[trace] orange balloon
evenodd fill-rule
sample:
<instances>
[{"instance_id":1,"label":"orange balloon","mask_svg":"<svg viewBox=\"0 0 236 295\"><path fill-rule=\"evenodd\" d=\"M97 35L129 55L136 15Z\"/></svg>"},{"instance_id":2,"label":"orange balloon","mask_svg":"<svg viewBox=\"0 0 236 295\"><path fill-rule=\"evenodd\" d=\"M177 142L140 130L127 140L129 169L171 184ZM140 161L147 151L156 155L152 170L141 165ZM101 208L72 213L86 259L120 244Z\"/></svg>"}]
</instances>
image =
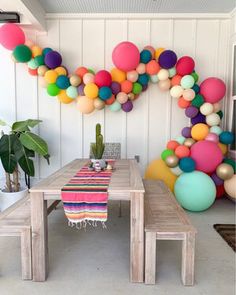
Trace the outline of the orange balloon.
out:
<instances>
[{"instance_id":1,"label":"orange balloon","mask_svg":"<svg viewBox=\"0 0 236 295\"><path fill-rule=\"evenodd\" d=\"M173 76L171 80L171 85L173 86L180 85L180 84L182 77L183 76L181 76L177 74L178 75Z\"/></svg>"},{"instance_id":2,"label":"orange balloon","mask_svg":"<svg viewBox=\"0 0 236 295\"><path fill-rule=\"evenodd\" d=\"M201 123L197 123L199 124L195 124L192 128L191 131L191 135L193 139L197 140L201 140L205 139L209 132L209 128L207 124Z\"/></svg>"},{"instance_id":3,"label":"orange balloon","mask_svg":"<svg viewBox=\"0 0 236 295\"><path fill-rule=\"evenodd\" d=\"M105 100L105 104L108 105L114 104L112 103L115 101L115 97L113 94L109 99Z\"/></svg>"},{"instance_id":4,"label":"orange balloon","mask_svg":"<svg viewBox=\"0 0 236 295\"><path fill-rule=\"evenodd\" d=\"M126 78L126 73L121 70L117 69L118 68L113 68L111 71L112 81L118 82L119 83L123 82Z\"/></svg>"},{"instance_id":5,"label":"orange balloon","mask_svg":"<svg viewBox=\"0 0 236 295\"><path fill-rule=\"evenodd\" d=\"M178 145L180 146L176 147L175 151L175 155L180 158L188 157L190 155L190 151L188 147L184 145Z\"/></svg>"},{"instance_id":6,"label":"orange balloon","mask_svg":"<svg viewBox=\"0 0 236 295\"><path fill-rule=\"evenodd\" d=\"M169 149L174 150L180 145L177 141L173 140L170 140L167 144L166 148Z\"/></svg>"},{"instance_id":7,"label":"orange balloon","mask_svg":"<svg viewBox=\"0 0 236 295\"><path fill-rule=\"evenodd\" d=\"M37 76L38 74L37 69L33 69L29 68L28 69L29 74L33 76Z\"/></svg>"},{"instance_id":8,"label":"orange balloon","mask_svg":"<svg viewBox=\"0 0 236 295\"><path fill-rule=\"evenodd\" d=\"M158 73L160 69L160 66L156 60L152 60L146 64L146 73L150 75L153 75Z\"/></svg>"},{"instance_id":9,"label":"orange balloon","mask_svg":"<svg viewBox=\"0 0 236 295\"><path fill-rule=\"evenodd\" d=\"M182 96L178 99L178 105L179 107L184 109L188 107L189 105L190 107L191 102L190 101L186 101Z\"/></svg>"},{"instance_id":10,"label":"orange balloon","mask_svg":"<svg viewBox=\"0 0 236 295\"><path fill-rule=\"evenodd\" d=\"M226 155L228 151L228 149L227 145L224 144L219 142L218 145L221 150L223 155Z\"/></svg>"},{"instance_id":11,"label":"orange balloon","mask_svg":"<svg viewBox=\"0 0 236 295\"><path fill-rule=\"evenodd\" d=\"M85 73L86 74L88 71L88 69L84 67L78 67L75 72L76 76L77 75L82 79Z\"/></svg>"},{"instance_id":12,"label":"orange balloon","mask_svg":"<svg viewBox=\"0 0 236 295\"><path fill-rule=\"evenodd\" d=\"M162 52L165 51L165 48L157 48L155 52L155 57L157 61L159 57Z\"/></svg>"},{"instance_id":13,"label":"orange balloon","mask_svg":"<svg viewBox=\"0 0 236 295\"><path fill-rule=\"evenodd\" d=\"M58 99L61 103L68 104L74 101L74 99L71 99L71 98L67 96L66 91L67 90L61 90L57 97L58 97Z\"/></svg>"},{"instance_id":14,"label":"orange balloon","mask_svg":"<svg viewBox=\"0 0 236 295\"><path fill-rule=\"evenodd\" d=\"M122 82L121 85L121 92L127 93L127 94L131 92L133 88L133 83L131 81L127 80L126 80Z\"/></svg>"}]
</instances>

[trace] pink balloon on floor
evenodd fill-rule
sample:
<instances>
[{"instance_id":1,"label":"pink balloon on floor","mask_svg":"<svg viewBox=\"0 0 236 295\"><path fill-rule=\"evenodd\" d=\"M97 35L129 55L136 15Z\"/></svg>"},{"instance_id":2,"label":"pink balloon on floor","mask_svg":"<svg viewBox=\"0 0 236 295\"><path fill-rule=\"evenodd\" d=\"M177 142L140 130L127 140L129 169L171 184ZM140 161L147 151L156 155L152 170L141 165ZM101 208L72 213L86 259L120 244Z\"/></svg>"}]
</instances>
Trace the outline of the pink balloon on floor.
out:
<instances>
[{"instance_id":1,"label":"pink balloon on floor","mask_svg":"<svg viewBox=\"0 0 236 295\"><path fill-rule=\"evenodd\" d=\"M115 66L119 69L125 71L130 71L136 69L139 63L140 59L140 54L138 49L137 46L130 42L126 41L118 44L114 49L112 53L112 59Z\"/></svg>"},{"instance_id":2,"label":"pink balloon on floor","mask_svg":"<svg viewBox=\"0 0 236 295\"><path fill-rule=\"evenodd\" d=\"M205 101L211 103L215 103L219 101L225 96L226 90L226 86L224 82L221 79L213 77L211 77L206 79L201 83L200 88L200 94L204 96Z\"/></svg>"},{"instance_id":3,"label":"pink balloon on floor","mask_svg":"<svg viewBox=\"0 0 236 295\"><path fill-rule=\"evenodd\" d=\"M199 141L192 146L191 149L191 157L195 160L196 164L196 170L198 170L207 173L211 173L215 171L218 165L222 162L223 158L222 152L216 143L212 141L206 140L201 140L203 141Z\"/></svg>"},{"instance_id":4,"label":"pink balloon on floor","mask_svg":"<svg viewBox=\"0 0 236 295\"><path fill-rule=\"evenodd\" d=\"M25 42L25 35L23 31L18 25L11 23L5 23L7 24L2 25L0 29L0 42L4 48L5 47L7 49L12 50L18 45L24 44Z\"/></svg>"}]
</instances>

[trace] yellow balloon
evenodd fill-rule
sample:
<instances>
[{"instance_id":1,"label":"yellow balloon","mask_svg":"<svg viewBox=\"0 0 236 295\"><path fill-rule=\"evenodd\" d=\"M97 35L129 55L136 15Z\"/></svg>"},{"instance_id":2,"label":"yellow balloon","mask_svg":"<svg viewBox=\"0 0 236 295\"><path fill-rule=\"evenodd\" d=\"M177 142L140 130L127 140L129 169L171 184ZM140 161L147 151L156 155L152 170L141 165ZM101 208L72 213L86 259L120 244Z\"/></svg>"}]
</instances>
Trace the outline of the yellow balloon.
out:
<instances>
[{"instance_id":1,"label":"yellow balloon","mask_svg":"<svg viewBox=\"0 0 236 295\"><path fill-rule=\"evenodd\" d=\"M67 75L67 71L64 67L60 66L61 67L58 67L54 69L59 76L62 75Z\"/></svg>"},{"instance_id":2,"label":"yellow balloon","mask_svg":"<svg viewBox=\"0 0 236 295\"><path fill-rule=\"evenodd\" d=\"M126 73L121 70L117 69L118 68L113 68L111 71L112 81L114 81L120 83L126 80Z\"/></svg>"},{"instance_id":3,"label":"yellow balloon","mask_svg":"<svg viewBox=\"0 0 236 295\"><path fill-rule=\"evenodd\" d=\"M82 112L84 114L88 114L93 112L95 108L94 105L94 99L89 98L85 96L79 96L77 102L77 106L81 113Z\"/></svg>"},{"instance_id":4,"label":"yellow balloon","mask_svg":"<svg viewBox=\"0 0 236 295\"><path fill-rule=\"evenodd\" d=\"M197 140L201 140L205 139L205 138L208 134L209 133L209 129L208 125L207 125L203 123L199 123L195 125L194 125L191 130L191 135L193 139Z\"/></svg>"},{"instance_id":5,"label":"yellow balloon","mask_svg":"<svg viewBox=\"0 0 236 295\"><path fill-rule=\"evenodd\" d=\"M57 79L58 75L57 72L56 72L53 70L49 70L45 73L44 77L47 83L55 83Z\"/></svg>"},{"instance_id":6,"label":"yellow balloon","mask_svg":"<svg viewBox=\"0 0 236 295\"><path fill-rule=\"evenodd\" d=\"M157 61L159 57L162 52L165 51L165 48L157 48L155 52L155 58Z\"/></svg>"},{"instance_id":7,"label":"yellow balloon","mask_svg":"<svg viewBox=\"0 0 236 295\"><path fill-rule=\"evenodd\" d=\"M42 55L42 48L36 45L33 45L31 48L33 58L34 57L35 57L41 55Z\"/></svg>"},{"instance_id":8,"label":"yellow balloon","mask_svg":"<svg viewBox=\"0 0 236 295\"><path fill-rule=\"evenodd\" d=\"M224 144L219 142L218 145L221 150L223 155L227 154L228 150L228 149L227 145Z\"/></svg>"},{"instance_id":9,"label":"yellow balloon","mask_svg":"<svg viewBox=\"0 0 236 295\"><path fill-rule=\"evenodd\" d=\"M98 93L99 89L97 85L94 83L88 83L84 88L85 97L86 95L89 98L94 99L92 98L96 98L98 97Z\"/></svg>"},{"instance_id":10,"label":"yellow balloon","mask_svg":"<svg viewBox=\"0 0 236 295\"><path fill-rule=\"evenodd\" d=\"M158 179L163 181L171 190L172 191L174 191L174 185L177 179L177 176L172 173L170 169L165 163L162 159L156 159L151 162L147 168L145 174L145 179Z\"/></svg>"},{"instance_id":11,"label":"yellow balloon","mask_svg":"<svg viewBox=\"0 0 236 295\"><path fill-rule=\"evenodd\" d=\"M68 96L66 93L66 90L61 90L57 97L58 97L58 99L61 103L68 104L74 101L74 99L72 99L69 97Z\"/></svg>"}]
</instances>

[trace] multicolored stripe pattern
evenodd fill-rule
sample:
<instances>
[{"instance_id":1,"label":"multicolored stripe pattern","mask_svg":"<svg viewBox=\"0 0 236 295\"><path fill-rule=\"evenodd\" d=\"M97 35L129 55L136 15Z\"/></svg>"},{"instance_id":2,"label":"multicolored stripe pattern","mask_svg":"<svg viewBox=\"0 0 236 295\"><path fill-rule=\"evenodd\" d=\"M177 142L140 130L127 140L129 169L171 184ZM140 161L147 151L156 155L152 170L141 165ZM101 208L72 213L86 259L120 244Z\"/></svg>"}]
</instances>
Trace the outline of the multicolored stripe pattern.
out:
<instances>
[{"instance_id":1,"label":"multicolored stripe pattern","mask_svg":"<svg viewBox=\"0 0 236 295\"><path fill-rule=\"evenodd\" d=\"M78 171L74 177L61 189L61 195L64 207L65 214L69 221L70 225L79 225L88 223L91 221L100 221L104 224L107 219L107 207L108 193L107 191L109 184L112 172L107 170L99 172L91 171L89 170L87 164Z\"/></svg>"}]
</instances>

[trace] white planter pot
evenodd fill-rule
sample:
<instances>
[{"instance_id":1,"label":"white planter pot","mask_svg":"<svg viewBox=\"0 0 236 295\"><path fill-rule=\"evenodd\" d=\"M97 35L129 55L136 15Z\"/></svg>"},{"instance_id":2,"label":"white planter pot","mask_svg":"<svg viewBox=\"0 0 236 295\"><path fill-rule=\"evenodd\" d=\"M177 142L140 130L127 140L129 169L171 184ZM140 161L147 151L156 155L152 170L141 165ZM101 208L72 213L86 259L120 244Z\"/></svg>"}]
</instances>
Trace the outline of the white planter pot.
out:
<instances>
[{"instance_id":1,"label":"white planter pot","mask_svg":"<svg viewBox=\"0 0 236 295\"><path fill-rule=\"evenodd\" d=\"M28 194L28 188L20 188L20 191L18 192L9 192L1 191L0 189L0 211L3 211Z\"/></svg>"}]
</instances>

